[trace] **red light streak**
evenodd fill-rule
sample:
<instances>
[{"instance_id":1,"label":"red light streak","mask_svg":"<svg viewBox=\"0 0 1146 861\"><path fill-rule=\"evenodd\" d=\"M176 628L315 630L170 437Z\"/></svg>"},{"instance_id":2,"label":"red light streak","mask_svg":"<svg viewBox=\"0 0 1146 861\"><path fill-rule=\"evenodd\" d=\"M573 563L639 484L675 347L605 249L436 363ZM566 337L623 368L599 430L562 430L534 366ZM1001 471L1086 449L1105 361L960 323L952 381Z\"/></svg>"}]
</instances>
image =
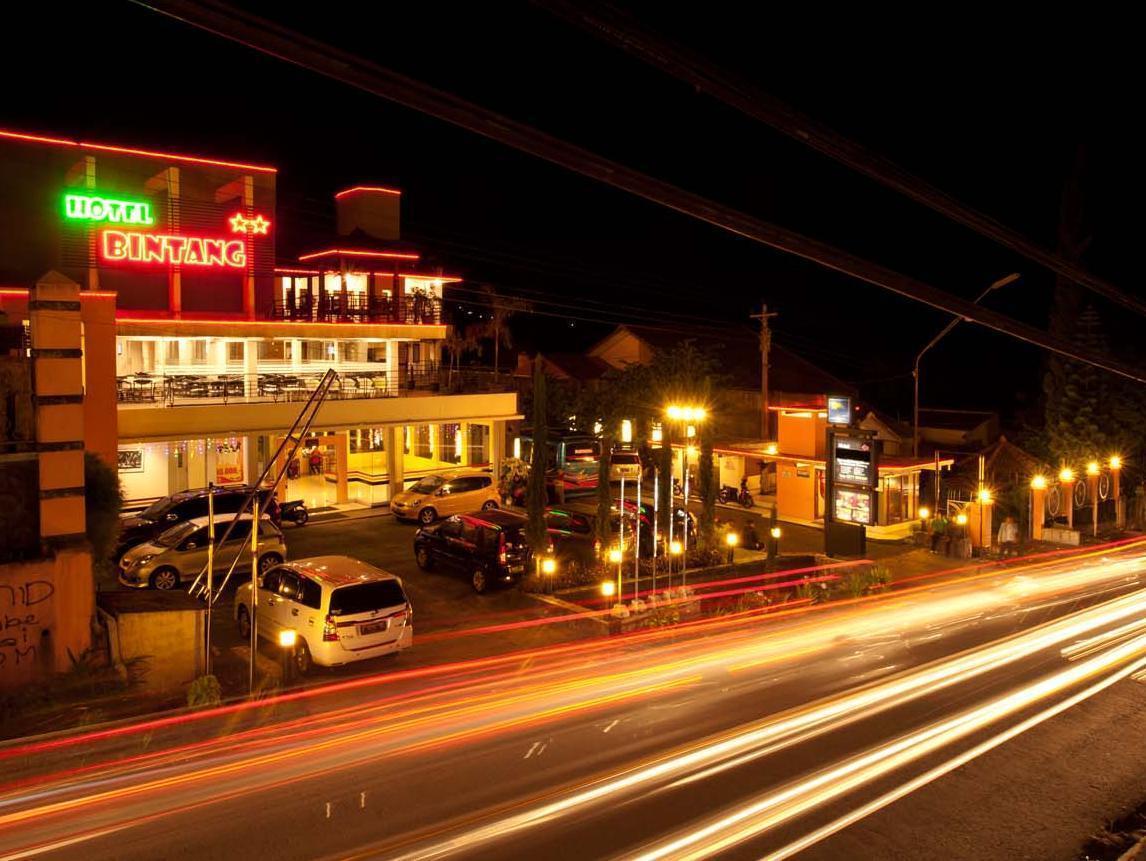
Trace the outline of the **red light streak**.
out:
<instances>
[{"instance_id":1,"label":"red light streak","mask_svg":"<svg viewBox=\"0 0 1146 861\"><path fill-rule=\"evenodd\" d=\"M335 199L340 199L345 196L357 193L376 193L399 196L402 194L401 190L392 188L373 186L357 186L340 191L335 194Z\"/></svg>"},{"instance_id":2,"label":"red light streak","mask_svg":"<svg viewBox=\"0 0 1146 861\"><path fill-rule=\"evenodd\" d=\"M277 168L266 166L212 159L203 157L144 150L119 146L33 135L4 130L0 130L0 137L36 143L44 143L59 146L72 147L153 158L164 159L261 172L277 173Z\"/></svg>"}]
</instances>

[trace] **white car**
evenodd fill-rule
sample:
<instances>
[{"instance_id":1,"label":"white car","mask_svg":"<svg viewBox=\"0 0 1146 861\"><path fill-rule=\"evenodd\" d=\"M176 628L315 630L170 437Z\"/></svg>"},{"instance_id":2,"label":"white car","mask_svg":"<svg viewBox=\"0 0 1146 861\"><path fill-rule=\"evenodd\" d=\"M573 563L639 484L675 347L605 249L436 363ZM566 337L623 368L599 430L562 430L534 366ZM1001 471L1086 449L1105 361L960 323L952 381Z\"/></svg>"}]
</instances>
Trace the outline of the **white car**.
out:
<instances>
[{"instance_id":1,"label":"white car","mask_svg":"<svg viewBox=\"0 0 1146 861\"><path fill-rule=\"evenodd\" d=\"M343 556L322 556L297 560L271 568L260 577L257 612L257 635L276 643L281 642L279 633L290 630L295 632L295 659L298 672L305 673L314 665L332 667L402 651L413 644L413 610L400 578L359 560ZM250 640L251 586L247 581L238 587L235 598L234 615L241 636Z\"/></svg>"},{"instance_id":2,"label":"white car","mask_svg":"<svg viewBox=\"0 0 1146 861\"><path fill-rule=\"evenodd\" d=\"M623 478L628 481L635 481L641 476L642 466L640 456L637 452L619 451L612 454L610 460L610 482L619 482Z\"/></svg>"}]
</instances>

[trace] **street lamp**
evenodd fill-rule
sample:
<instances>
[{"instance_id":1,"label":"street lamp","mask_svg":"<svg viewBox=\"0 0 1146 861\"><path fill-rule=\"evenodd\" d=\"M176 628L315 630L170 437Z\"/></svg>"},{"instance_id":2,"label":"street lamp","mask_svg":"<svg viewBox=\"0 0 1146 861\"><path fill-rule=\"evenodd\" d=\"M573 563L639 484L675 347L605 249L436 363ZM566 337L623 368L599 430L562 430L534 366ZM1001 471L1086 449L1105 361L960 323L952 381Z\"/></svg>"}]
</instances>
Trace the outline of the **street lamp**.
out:
<instances>
[{"instance_id":1,"label":"street lamp","mask_svg":"<svg viewBox=\"0 0 1146 861\"><path fill-rule=\"evenodd\" d=\"M543 574L551 576L555 574L557 569L557 563L555 558L551 556L543 557L541 564L541 570Z\"/></svg>"},{"instance_id":2,"label":"street lamp","mask_svg":"<svg viewBox=\"0 0 1146 861\"><path fill-rule=\"evenodd\" d=\"M622 566L623 554L621 546L609 548L608 556L609 562L617 565L616 595L619 596L622 594Z\"/></svg>"},{"instance_id":3,"label":"street lamp","mask_svg":"<svg viewBox=\"0 0 1146 861\"><path fill-rule=\"evenodd\" d=\"M1067 483L1072 482L1074 478L1074 470L1068 466L1064 466L1060 471L1058 477L1060 482Z\"/></svg>"},{"instance_id":4,"label":"street lamp","mask_svg":"<svg viewBox=\"0 0 1146 861\"><path fill-rule=\"evenodd\" d=\"M930 518L931 514L930 510L927 506L923 506L918 509L918 516L921 521L926 521Z\"/></svg>"},{"instance_id":5,"label":"street lamp","mask_svg":"<svg viewBox=\"0 0 1146 861\"><path fill-rule=\"evenodd\" d=\"M616 586L612 580L606 580L602 582L600 587L601 593L604 597L613 597L616 593Z\"/></svg>"},{"instance_id":6,"label":"street lamp","mask_svg":"<svg viewBox=\"0 0 1146 861\"><path fill-rule=\"evenodd\" d=\"M731 565L734 561L734 552L739 540L738 534L734 532L728 532L725 537L725 541L728 548L728 564Z\"/></svg>"},{"instance_id":7,"label":"street lamp","mask_svg":"<svg viewBox=\"0 0 1146 861\"><path fill-rule=\"evenodd\" d=\"M1109 467L1113 470L1117 470L1121 468L1121 459L1119 455L1111 455L1109 458Z\"/></svg>"},{"instance_id":8,"label":"street lamp","mask_svg":"<svg viewBox=\"0 0 1146 861\"><path fill-rule=\"evenodd\" d=\"M669 588L671 588L672 579L671 578L672 571L675 564L673 560L681 555L683 550L681 542L677 540L672 540L669 544L669 552L670 556L669 565Z\"/></svg>"},{"instance_id":9,"label":"street lamp","mask_svg":"<svg viewBox=\"0 0 1146 861\"><path fill-rule=\"evenodd\" d=\"M915 357L912 374L914 385L913 434L913 457L919 457L919 397L920 363L923 356L962 321L963 317L954 317ZM974 304L978 304L991 292L1017 281L1020 277L1020 273L1012 273L988 285L986 289L975 298ZM938 482L938 473L935 478Z\"/></svg>"},{"instance_id":10,"label":"street lamp","mask_svg":"<svg viewBox=\"0 0 1146 861\"><path fill-rule=\"evenodd\" d=\"M1038 474L1032 477L1030 484L1031 489L1036 490L1045 490L1047 486L1047 480L1045 476L1040 474Z\"/></svg>"},{"instance_id":11,"label":"street lamp","mask_svg":"<svg viewBox=\"0 0 1146 861\"><path fill-rule=\"evenodd\" d=\"M1100 471L1100 466L1098 462L1092 460L1087 465L1086 470L1087 476L1097 476Z\"/></svg>"},{"instance_id":12,"label":"street lamp","mask_svg":"<svg viewBox=\"0 0 1146 861\"><path fill-rule=\"evenodd\" d=\"M683 405L671 404L666 409L666 416L671 420L685 422L685 445L683 461L683 486L685 518L683 528L683 550L684 556L682 568L682 585L684 585L684 573L687 566L688 525L689 481L689 460L691 455L696 449L688 445L688 437L687 428L689 424L699 424L705 421L707 417L707 411L705 407L696 405ZM670 531L672 524L672 520L670 516Z\"/></svg>"},{"instance_id":13,"label":"street lamp","mask_svg":"<svg viewBox=\"0 0 1146 861\"><path fill-rule=\"evenodd\" d=\"M297 632L293 629L281 629L278 634L277 640L281 650L281 654L283 678L284 683L292 679L293 673L293 660L295 649L297 642Z\"/></svg>"}]
</instances>

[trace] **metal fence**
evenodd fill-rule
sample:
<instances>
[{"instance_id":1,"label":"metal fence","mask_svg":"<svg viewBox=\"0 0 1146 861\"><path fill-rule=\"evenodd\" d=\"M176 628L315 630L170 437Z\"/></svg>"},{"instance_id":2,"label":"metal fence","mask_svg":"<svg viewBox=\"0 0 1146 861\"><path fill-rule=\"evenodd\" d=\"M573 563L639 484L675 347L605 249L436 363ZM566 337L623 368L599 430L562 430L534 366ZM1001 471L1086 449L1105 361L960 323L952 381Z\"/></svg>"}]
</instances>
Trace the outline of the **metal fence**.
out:
<instances>
[{"instance_id":1,"label":"metal fence","mask_svg":"<svg viewBox=\"0 0 1146 861\"><path fill-rule=\"evenodd\" d=\"M278 320L324 322L359 322L405 324L441 324L441 301L435 297L409 296L389 297L358 294L343 295L339 293L324 294L314 298L304 293L298 301L288 295L287 301L276 299L270 309L269 318Z\"/></svg>"}]
</instances>

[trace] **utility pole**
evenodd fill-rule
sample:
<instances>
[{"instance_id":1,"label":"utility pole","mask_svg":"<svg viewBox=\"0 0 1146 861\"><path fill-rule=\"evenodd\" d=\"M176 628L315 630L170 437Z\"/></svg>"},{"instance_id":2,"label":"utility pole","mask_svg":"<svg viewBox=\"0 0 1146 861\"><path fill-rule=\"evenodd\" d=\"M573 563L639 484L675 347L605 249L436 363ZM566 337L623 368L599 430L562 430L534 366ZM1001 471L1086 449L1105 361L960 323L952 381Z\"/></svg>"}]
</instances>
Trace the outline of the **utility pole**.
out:
<instances>
[{"instance_id":1,"label":"utility pole","mask_svg":"<svg viewBox=\"0 0 1146 861\"><path fill-rule=\"evenodd\" d=\"M761 439L770 440L769 413L769 369L772 332L770 328L769 319L778 316L777 312L768 312L767 303L762 303L760 313L749 315L753 319L759 320L761 327L759 343L761 356L761 405L762 409L761 426Z\"/></svg>"}]
</instances>

